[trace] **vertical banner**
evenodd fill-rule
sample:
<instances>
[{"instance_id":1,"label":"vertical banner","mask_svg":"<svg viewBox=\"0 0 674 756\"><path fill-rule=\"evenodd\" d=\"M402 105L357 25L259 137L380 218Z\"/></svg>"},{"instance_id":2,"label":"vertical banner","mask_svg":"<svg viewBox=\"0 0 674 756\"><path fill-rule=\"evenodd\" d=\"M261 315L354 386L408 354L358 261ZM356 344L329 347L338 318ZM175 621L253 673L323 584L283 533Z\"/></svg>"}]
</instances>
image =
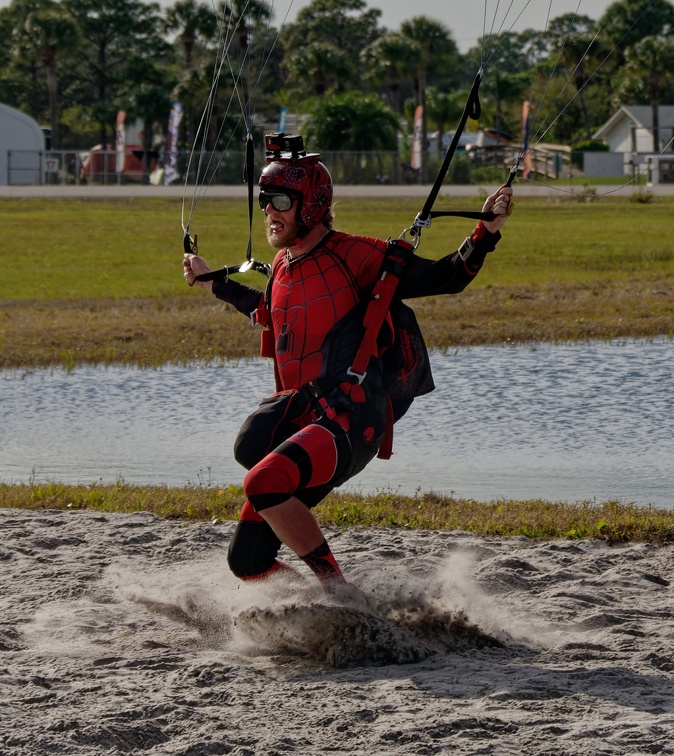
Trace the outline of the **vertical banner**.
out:
<instances>
[{"instance_id":1,"label":"vertical banner","mask_svg":"<svg viewBox=\"0 0 674 756\"><path fill-rule=\"evenodd\" d=\"M178 167L178 148L179 128L183 114L183 110L182 105L178 102L174 102L170 112L165 149L164 185L168 185L180 178Z\"/></svg>"},{"instance_id":2,"label":"vertical banner","mask_svg":"<svg viewBox=\"0 0 674 756\"><path fill-rule=\"evenodd\" d=\"M415 109L413 138L410 164L413 169L420 170L422 165L422 149L423 115L424 111L423 106L420 105Z\"/></svg>"},{"instance_id":3,"label":"vertical banner","mask_svg":"<svg viewBox=\"0 0 674 756\"><path fill-rule=\"evenodd\" d=\"M278 121L278 126L277 131L281 133L285 132L287 120L288 109L284 107L280 110Z\"/></svg>"},{"instance_id":4,"label":"vertical banner","mask_svg":"<svg viewBox=\"0 0 674 756\"><path fill-rule=\"evenodd\" d=\"M528 180L534 169L531 153L529 148L530 128L530 101L524 101L523 106L523 165L522 176L523 180Z\"/></svg>"},{"instance_id":5,"label":"vertical banner","mask_svg":"<svg viewBox=\"0 0 674 756\"><path fill-rule=\"evenodd\" d=\"M115 145L116 155L115 171L119 174L123 172L125 165L125 154L126 138L125 121L126 113L124 110L120 110L117 115L116 128L116 141Z\"/></svg>"}]
</instances>

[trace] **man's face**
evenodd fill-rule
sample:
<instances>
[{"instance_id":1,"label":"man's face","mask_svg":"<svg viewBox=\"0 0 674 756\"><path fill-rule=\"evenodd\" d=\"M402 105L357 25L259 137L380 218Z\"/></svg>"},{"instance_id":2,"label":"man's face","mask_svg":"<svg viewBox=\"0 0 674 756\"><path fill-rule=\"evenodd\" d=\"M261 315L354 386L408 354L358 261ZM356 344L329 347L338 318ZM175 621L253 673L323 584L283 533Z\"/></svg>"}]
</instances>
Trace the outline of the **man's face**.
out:
<instances>
[{"instance_id":1,"label":"man's face","mask_svg":"<svg viewBox=\"0 0 674 756\"><path fill-rule=\"evenodd\" d=\"M279 249L292 245L298 237L299 227L296 216L298 200L291 199L290 209L284 210L276 210L275 204L282 206L287 203L273 201L275 196L288 197L277 193L266 195L262 193L260 197L260 204L265 213L265 230L268 243L275 249Z\"/></svg>"}]
</instances>

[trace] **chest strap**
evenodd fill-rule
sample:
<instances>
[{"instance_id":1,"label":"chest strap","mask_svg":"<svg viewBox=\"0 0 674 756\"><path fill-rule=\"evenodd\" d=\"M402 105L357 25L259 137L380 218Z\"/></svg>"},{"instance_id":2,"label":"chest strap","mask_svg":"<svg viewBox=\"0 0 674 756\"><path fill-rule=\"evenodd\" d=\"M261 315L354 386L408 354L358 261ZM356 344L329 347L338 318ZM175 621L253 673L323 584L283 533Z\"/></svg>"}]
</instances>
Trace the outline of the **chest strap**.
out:
<instances>
[{"instance_id":1,"label":"chest strap","mask_svg":"<svg viewBox=\"0 0 674 756\"><path fill-rule=\"evenodd\" d=\"M348 378L353 382L362 383L366 376L370 358L379 356L378 338L382 327L388 313L398 284L414 251L413 245L408 241L401 239L389 240L387 242L387 251L380 272L380 276L373 288L366 310L363 322L365 333L351 366L347 371Z\"/></svg>"}]
</instances>

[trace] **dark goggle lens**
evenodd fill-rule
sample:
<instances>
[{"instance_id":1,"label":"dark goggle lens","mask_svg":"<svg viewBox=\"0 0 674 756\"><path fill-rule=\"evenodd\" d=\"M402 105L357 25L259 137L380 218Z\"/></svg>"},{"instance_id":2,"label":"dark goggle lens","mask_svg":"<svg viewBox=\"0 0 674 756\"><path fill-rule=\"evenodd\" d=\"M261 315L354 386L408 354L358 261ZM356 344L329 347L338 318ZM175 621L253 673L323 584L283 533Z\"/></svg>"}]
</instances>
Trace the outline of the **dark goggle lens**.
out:
<instances>
[{"instance_id":1,"label":"dark goggle lens","mask_svg":"<svg viewBox=\"0 0 674 756\"><path fill-rule=\"evenodd\" d=\"M286 194L278 193L269 193L261 192L259 196L259 203L262 210L266 209L267 205L271 203L272 207L279 212L284 212L289 210L292 206L293 201L291 197Z\"/></svg>"}]
</instances>

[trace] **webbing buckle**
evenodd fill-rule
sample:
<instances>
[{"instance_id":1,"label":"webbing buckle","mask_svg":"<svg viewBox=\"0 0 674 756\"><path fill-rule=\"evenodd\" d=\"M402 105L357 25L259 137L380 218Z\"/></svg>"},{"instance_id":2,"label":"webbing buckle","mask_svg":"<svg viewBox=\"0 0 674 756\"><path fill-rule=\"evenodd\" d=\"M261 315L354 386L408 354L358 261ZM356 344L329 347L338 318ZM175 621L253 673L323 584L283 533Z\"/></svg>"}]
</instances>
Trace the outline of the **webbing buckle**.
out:
<instances>
[{"instance_id":1,"label":"webbing buckle","mask_svg":"<svg viewBox=\"0 0 674 756\"><path fill-rule=\"evenodd\" d=\"M324 395L320 385L314 381L309 381L303 388L309 396L311 402L316 402L320 408L320 409L328 419L334 419L336 415L336 411L329 403ZM321 417L317 412L312 413L316 418Z\"/></svg>"},{"instance_id":2,"label":"webbing buckle","mask_svg":"<svg viewBox=\"0 0 674 756\"><path fill-rule=\"evenodd\" d=\"M351 367L347 369L347 376L351 377L355 377L357 379L358 385L362 385L363 382L367 374L367 371L364 371L362 374L355 372Z\"/></svg>"}]
</instances>

